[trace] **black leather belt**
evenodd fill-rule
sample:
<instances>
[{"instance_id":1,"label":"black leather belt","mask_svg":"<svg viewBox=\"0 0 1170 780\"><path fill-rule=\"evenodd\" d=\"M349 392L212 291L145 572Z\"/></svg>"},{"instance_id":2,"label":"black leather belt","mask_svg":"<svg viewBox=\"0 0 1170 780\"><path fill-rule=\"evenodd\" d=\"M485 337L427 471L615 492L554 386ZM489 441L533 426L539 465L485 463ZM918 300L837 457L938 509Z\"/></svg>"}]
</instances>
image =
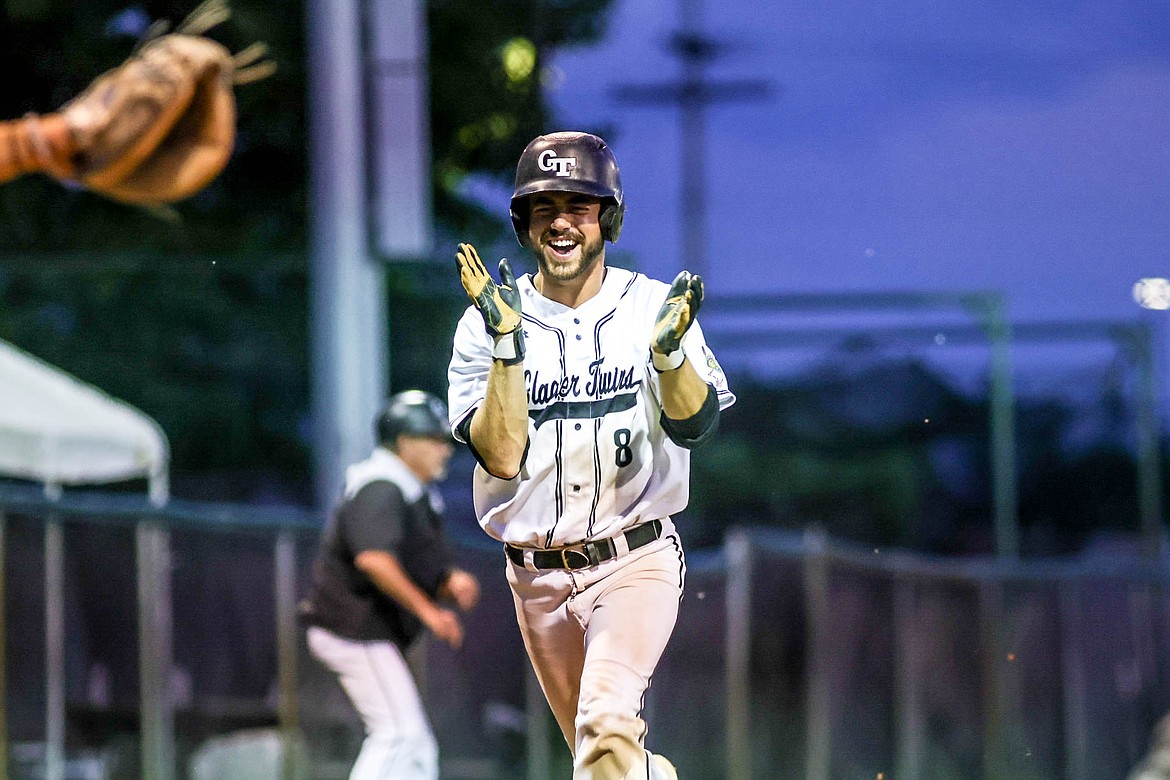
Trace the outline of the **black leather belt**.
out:
<instances>
[{"instance_id":1,"label":"black leather belt","mask_svg":"<svg viewBox=\"0 0 1170 780\"><path fill-rule=\"evenodd\" d=\"M616 557L618 553L617 547L613 539L608 538L591 542L554 549L535 549L532 554L532 564L537 569L553 569L574 570L591 567ZM659 538L662 531L662 522L656 519L633 528L623 534L630 551L634 550ZM505 544L506 555L514 564L521 567L525 566L525 548Z\"/></svg>"}]
</instances>

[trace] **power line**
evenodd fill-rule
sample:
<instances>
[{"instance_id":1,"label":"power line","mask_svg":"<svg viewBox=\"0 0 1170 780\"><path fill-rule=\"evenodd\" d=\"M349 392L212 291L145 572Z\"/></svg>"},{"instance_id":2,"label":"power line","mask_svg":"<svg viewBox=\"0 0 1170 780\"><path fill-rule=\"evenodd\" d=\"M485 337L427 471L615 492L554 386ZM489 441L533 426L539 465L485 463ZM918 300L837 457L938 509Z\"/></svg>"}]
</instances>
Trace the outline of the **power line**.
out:
<instances>
[{"instance_id":1,"label":"power line","mask_svg":"<svg viewBox=\"0 0 1170 780\"><path fill-rule=\"evenodd\" d=\"M663 83L618 85L610 91L616 100L641 105L678 107L680 123L680 215L682 227L684 267L696 273L705 273L707 266L704 260L706 249L705 225L706 215L706 111L713 103L764 99L771 95L770 85L764 80L707 80L705 71L728 47L701 31L701 0L680 0L680 26L669 38L668 48L680 61L680 75L677 80Z\"/></svg>"}]
</instances>

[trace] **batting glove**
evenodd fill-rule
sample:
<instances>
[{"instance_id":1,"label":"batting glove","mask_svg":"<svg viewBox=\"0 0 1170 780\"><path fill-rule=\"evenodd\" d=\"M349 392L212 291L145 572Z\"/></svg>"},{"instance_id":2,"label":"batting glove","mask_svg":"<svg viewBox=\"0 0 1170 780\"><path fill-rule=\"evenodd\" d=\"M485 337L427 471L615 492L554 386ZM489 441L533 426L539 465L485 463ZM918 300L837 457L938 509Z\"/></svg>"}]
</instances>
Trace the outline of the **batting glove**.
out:
<instances>
[{"instance_id":1,"label":"batting glove","mask_svg":"<svg viewBox=\"0 0 1170 780\"><path fill-rule=\"evenodd\" d=\"M704 291L703 283L700 277L684 270L677 275L657 316L651 340L651 354L654 367L660 372L678 368L686 357L681 345L685 334L695 319L703 299Z\"/></svg>"},{"instance_id":2,"label":"batting glove","mask_svg":"<svg viewBox=\"0 0 1170 780\"><path fill-rule=\"evenodd\" d=\"M469 244L461 244L457 254L457 263L461 282L469 298L484 319L486 330L494 338L493 357L511 365L522 362L524 357L524 342L521 324L521 302L514 274L506 257L500 260L499 269L502 284L498 284L487 271L475 248Z\"/></svg>"}]
</instances>

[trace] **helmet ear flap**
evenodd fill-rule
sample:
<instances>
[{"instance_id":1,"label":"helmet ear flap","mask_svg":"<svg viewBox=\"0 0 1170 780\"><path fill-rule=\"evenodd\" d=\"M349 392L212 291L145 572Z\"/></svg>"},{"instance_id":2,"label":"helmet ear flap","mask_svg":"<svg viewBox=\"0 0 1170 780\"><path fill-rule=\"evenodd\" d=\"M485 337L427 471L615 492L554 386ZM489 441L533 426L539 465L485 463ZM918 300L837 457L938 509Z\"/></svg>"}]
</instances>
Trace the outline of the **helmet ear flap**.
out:
<instances>
[{"instance_id":1,"label":"helmet ear flap","mask_svg":"<svg viewBox=\"0 0 1170 780\"><path fill-rule=\"evenodd\" d=\"M527 197L513 202L510 209L510 217L515 235L520 245L524 247L529 246L528 232L529 220L527 213Z\"/></svg>"},{"instance_id":2,"label":"helmet ear flap","mask_svg":"<svg viewBox=\"0 0 1170 780\"><path fill-rule=\"evenodd\" d=\"M615 244L623 228L625 205L611 199L604 201L598 219L601 234L603 239ZM528 234L529 220L527 198L518 198L513 200L510 209L510 216L514 232L520 245L526 247L530 246Z\"/></svg>"},{"instance_id":3,"label":"helmet ear flap","mask_svg":"<svg viewBox=\"0 0 1170 780\"><path fill-rule=\"evenodd\" d=\"M603 241L616 242L621 232L624 213L624 201L619 168L613 153L603 139L589 133L573 132L557 132L539 136L527 144L517 164L510 214L517 239L522 246L530 247L529 235L531 224L527 199L539 192L569 192L600 199L602 208L598 216Z\"/></svg>"},{"instance_id":4,"label":"helmet ear flap","mask_svg":"<svg viewBox=\"0 0 1170 780\"><path fill-rule=\"evenodd\" d=\"M624 203L608 202L602 209L598 219L603 239L615 244L620 235L623 225L625 208Z\"/></svg>"}]
</instances>

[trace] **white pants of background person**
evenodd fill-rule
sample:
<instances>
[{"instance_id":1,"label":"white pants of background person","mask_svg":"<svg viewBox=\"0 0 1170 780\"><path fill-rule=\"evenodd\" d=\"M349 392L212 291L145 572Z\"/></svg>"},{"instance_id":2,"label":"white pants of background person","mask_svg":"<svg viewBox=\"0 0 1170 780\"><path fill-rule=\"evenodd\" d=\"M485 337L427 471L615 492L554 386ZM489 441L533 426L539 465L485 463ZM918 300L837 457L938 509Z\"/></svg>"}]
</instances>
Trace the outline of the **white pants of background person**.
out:
<instances>
[{"instance_id":1,"label":"white pants of background person","mask_svg":"<svg viewBox=\"0 0 1170 780\"><path fill-rule=\"evenodd\" d=\"M414 680L399 648L391 641L358 641L347 639L315 625L306 630L309 649L318 660L335 673L365 725L366 736L350 775L350 780L438 780L438 746L423 709Z\"/></svg>"}]
</instances>

